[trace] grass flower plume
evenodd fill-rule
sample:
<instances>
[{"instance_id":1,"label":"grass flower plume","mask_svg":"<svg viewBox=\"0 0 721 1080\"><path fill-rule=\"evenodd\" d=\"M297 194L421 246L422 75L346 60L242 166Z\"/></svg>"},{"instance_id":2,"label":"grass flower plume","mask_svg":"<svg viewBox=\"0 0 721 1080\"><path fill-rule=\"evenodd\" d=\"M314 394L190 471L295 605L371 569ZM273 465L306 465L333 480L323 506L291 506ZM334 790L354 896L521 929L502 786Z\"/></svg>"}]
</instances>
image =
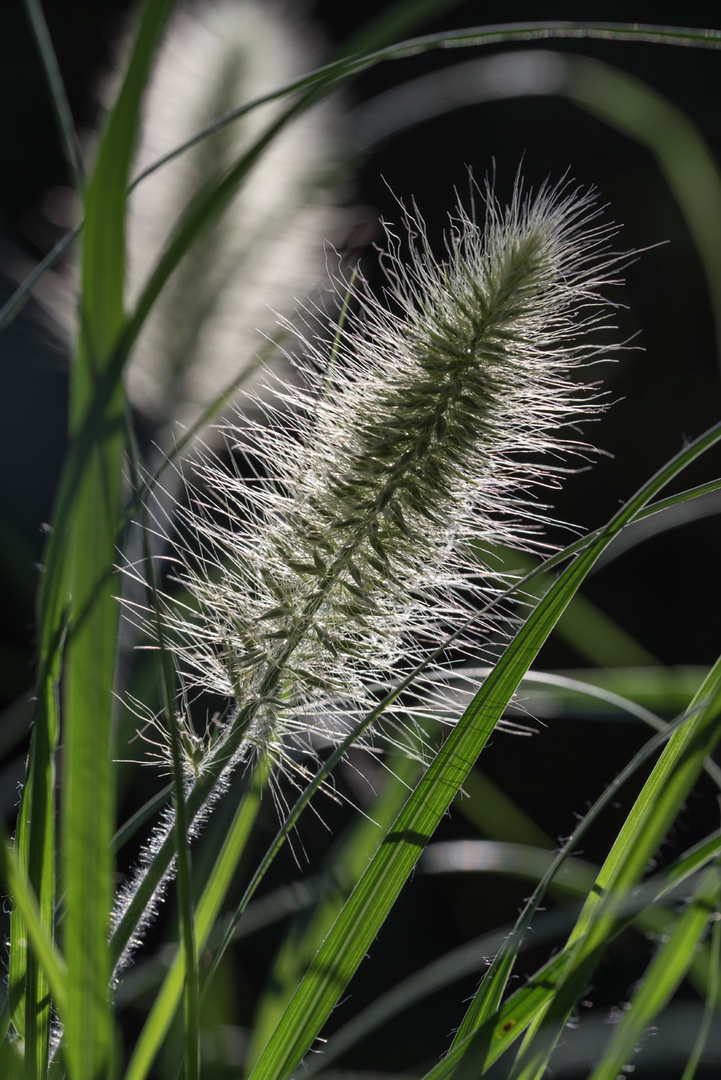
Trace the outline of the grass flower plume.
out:
<instances>
[{"instance_id":1,"label":"grass flower plume","mask_svg":"<svg viewBox=\"0 0 721 1080\"><path fill-rule=\"evenodd\" d=\"M342 105L335 99L322 102L283 128L254 168L226 214L175 272L147 318L127 371L126 386L132 404L156 425L196 423L207 406L234 380L253 373L258 327L267 334L274 330L273 310L292 311L295 296L326 278L323 244L330 237L341 238L353 227L350 212L335 204L342 175ZM137 176L224 114L280 88L319 62L323 44L289 5L266 0L199 0L178 5L155 57L132 171ZM131 192L127 222L127 299L132 309L195 193L222 179L286 106L282 101L269 102L222 128L142 180ZM54 331L64 338L74 335L77 300L77 270L67 263L61 272L51 271L40 280L37 293ZM50 197L50 218L70 228L77 224L78 207L66 188ZM114 102L131 41L119 45L116 68L106 77L100 95L101 114ZM18 255L15 273L19 278L31 270Z\"/></svg>"},{"instance_id":2,"label":"grass flower plume","mask_svg":"<svg viewBox=\"0 0 721 1080\"><path fill-rule=\"evenodd\" d=\"M303 753L312 755L318 738L337 743L372 705L376 686L436 649L496 587L469 548L471 542L532 546L544 525L544 507L535 500L535 488L557 484L562 459L585 448L568 428L599 410L597 386L579 381L575 369L600 355L592 332L604 327L608 309L599 292L619 266L619 256L608 250L613 229L602 223L593 197L565 184L530 195L517 185L510 205L503 207L488 189L484 227L459 206L448 222L445 259L434 257L419 213L402 210L409 254L404 259L401 240L389 226L382 262L387 286L382 301L363 284L339 282L339 297L349 310L341 328L309 310L299 340L295 362L300 378L292 387L271 378L263 423L243 418L224 429L236 461L263 462L250 481L222 466L209 453L198 465L203 490L182 513L195 541L180 574L193 602L164 601L163 623L185 685L223 695L235 703L228 720L203 742L205 759L195 754L188 767L188 806L199 815L235 765L260 755L288 770L302 770Z\"/></svg>"},{"instance_id":3,"label":"grass flower plume","mask_svg":"<svg viewBox=\"0 0 721 1080\"><path fill-rule=\"evenodd\" d=\"M218 393L251 362L257 345L254 330L273 331L272 308L289 312L299 291L324 278L323 241L330 235L339 236L348 229L347 212L333 206L333 189L340 173L340 110L337 103L325 102L285 127L251 173L226 216L174 275L148 320L128 373L131 399L156 418L193 423ZM294 18L291 7L264 0L205 0L178 6L155 62L145 108L145 122L136 158L138 173L221 115L291 81L317 63L321 47L305 24ZM200 186L219 181L285 107L282 102L269 103L220 130L143 181L132 195L129 219L130 297L138 295L184 210Z\"/></svg>"},{"instance_id":4,"label":"grass flower plume","mask_svg":"<svg viewBox=\"0 0 721 1080\"><path fill-rule=\"evenodd\" d=\"M437 644L439 632L465 613L478 563L468 559L467 539L526 546L541 527L543 511L529 497L531 488L557 477L559 452L579 450L579 444L561 438L558 431L598 408L594 391L570 377L570 371L598 352L582 334L599 323L598 287L617 259L604 253L609 229L596 224L592 199L570 190L544 188L534 200L518 191L505 211L488 195L485 230L459 208L450 223L446 261L434 259L419 215L404 215L412 252L406 265L391 229L383 259L388 287L384 304L364 288L351 288L351 313L341 330L301 338L301 389L275 385L276 406L266 404L267 425L236 423L226 432L235 453L262 461L267 474L250 482L223 470L210 458L201 467L205 490L214 493L223 518L204 514L198 501L187 522L204 547L200 572L188 570L183 579L200 608L200 618L167 614L188 680L253 709L249 735L262 752L297 726L303 731L324 698L367 707L366 684L393 670L400 655L408 656L410 636L420 647Z\"/></svg>"}]
</instances>

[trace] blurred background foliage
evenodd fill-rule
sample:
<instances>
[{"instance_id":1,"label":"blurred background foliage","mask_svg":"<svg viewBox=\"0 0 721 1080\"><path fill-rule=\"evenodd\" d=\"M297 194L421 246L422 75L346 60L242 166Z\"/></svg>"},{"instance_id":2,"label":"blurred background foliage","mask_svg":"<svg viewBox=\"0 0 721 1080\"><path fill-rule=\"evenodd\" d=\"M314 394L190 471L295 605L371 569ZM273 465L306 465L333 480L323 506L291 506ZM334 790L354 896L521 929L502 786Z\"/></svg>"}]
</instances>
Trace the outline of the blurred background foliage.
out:
<instances>
[{"instance_id":1,"label":"blurred background foliage","mask_svg":"<svg viewBox=\"0 0 721 1080\"><path fill-rule=\"evenodd\" d=\"M713 253L720 253L721 59L718 50L568 39L478 50L438 50L374 68L351 85L346 100L348 249L363 251L363 271L373 280L374 256L364 245L379 237L378 218L398 219L397 199L416 200L439 250L453 189L467 190L467 165L479 180L493 174L501 201L509 195L519 163L529 186L567 173L583 187L595 186L621 229L620 247L641 250L616 295L620 330L632 347L600 372L614 406L590 433L604 455L553 493L558 517L592 529L681 446L719 418L720 388L721 271ZM540 658L538 668L567 672L572 669L669 719L678 713L719 651L721 568L717 506L707 502L704 516L651 537L642 536L596 573ZM32 298L0 339L0 708L0 810L12 822L24 765L32 676L34 592L65 442L68 361L65 347L47 329ZM647 737L645 724L605 704L533 685L525 703L539 730L531 739L497 735L465 796L441 826L437 842L487 838L553 847ZM69 183L44 80L21 3L4 8L0 38L0 244L0 269L22 254L31 262L45 255L62 231L40 210L52 191ZM513 920L529 885L515 876L481 875L472 858L452 873L442 859L418 874L399 902L353 986L352 1013L379 994L378 972L388 988L443 952ZM117 0L45 0L44 8L76 123L88 129L97 119L96 83L106 69L128 5ZM532 20L595 20L707 27L712 5L700 3L471 3L456 4L420 31ZM459 1004L478 982L476 974L382 1029L383 1040L369 1039L340 1062L356 1068L402 1069L430 1054L460 1015ZM279 937L276 924L257 934L219 973L208 1009L207 1039L230 1044L241 1037ZM279 858L268 881L269 894L316 864L348 820L348 809L325 800L322 825L308 815L292 855ZM286 8L311 19L329 44L342 41L388 4L286 1ZM648 957L648 942L630 931L617 941L614 973L592 993L601 1019L623 1000ZM695 793L677 826L685 847L714 827L718 810L710 782ZM583 859L599 862L634 793L628 790L584 843ZM122 998L143 1012L142 979L154 985L158 966L140 964ZM216 813L211 830L220 837L232 805ZM714 476L707 460L703 472L687 476L688 485ZM304 900L288 893L279 900L285 911ZM681 1075L656 1063L647 1076ZM394 89L410 80L423 80L401 97ZM0 277L1 303L14 286ZM672 835L665 853L671 860L678 845ZM541 957L530 952L527 970ZM345 1019L342 1005L332 1023Z\"/></svg>"}]
</instances>

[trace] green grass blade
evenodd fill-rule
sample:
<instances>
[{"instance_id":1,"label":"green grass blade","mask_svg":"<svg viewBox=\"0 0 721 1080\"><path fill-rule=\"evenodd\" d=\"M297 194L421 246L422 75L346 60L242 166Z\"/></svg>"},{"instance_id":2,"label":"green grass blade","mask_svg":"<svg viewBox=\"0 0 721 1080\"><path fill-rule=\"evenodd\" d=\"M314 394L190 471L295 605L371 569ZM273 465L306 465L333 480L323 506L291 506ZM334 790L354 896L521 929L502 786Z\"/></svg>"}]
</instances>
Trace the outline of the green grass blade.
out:
<instances>
[{"instance_id":1,"label":"green grass blade","mask_svg":"<svg viewBox=\"0 0 721 1080\"><path fill-rule=\"evenodd\" d=\"M569 852L573 849L617 789L655 750L659 740L653 739L629 764L589 811L562 849L534 892L512 932L505 935L499 948L495 951L494 960L455 1034L453 1045L457 1045L474 1029L486 1021L498 1008L519 951L524 947L525 935L547 889L553 890L556 877ZM523 682L559 684L608 701L615 707L631 713L658 731L668 733L668 725L658 717L628 700L577 680L542 673L528 672ZM473 797L473 783L481 783L478 796L485 796L485 778L481 778L477 770L473 770L464 783L464 791L471 795L470 808L480 804L480 828L493 835L493 800L488 806ZM713 761L707 760L705 767L717 784L721 781L720 771ZM521 818L521 827L536 829L532 822L524 824L520 812L513 807L514 816ZM556 846L542 835L535 842L552 848ZM716 837L707 841L711 851L715 851ZM461 809L468 810L468 799L460 802ZM497 815L501 820L507 811ZM682 865L678 872L684 873Z\"/></svg>"},{"instance_id":2,"label":"green grass blade","mask_svg":"<svg viewBox=\"0 0 721 1080\"><path fill-rule=\"evenodd\" d=\"M557 625L555 632L580 657L600 667L640 666L653 666L659 664L658 660L603 611L581 594L577 594ZM504 571L512 573L519 568L525 573L536 561L522 553L510 552L503 559ZM542 576L537 579L531 591L537 597L549 586L550 580Z\"/></svg>"},{"instance_id":3,"label":"green grass blade","mask_svg":"<svg viewBox=\"0 0 721 1080\"><path fill-rule=\"evenodd\" d=\"M424 1080L475 1080L486 1073L513 1045L536 1016L540 1014L552 999L560 984L564 967L569 957L565 951L553 958L502 1004L497 1013L450 1050L440 1063L425 1075Z\"/></svg>"},{"instance_id":4,"label":"green grass blade","mask_svg":"<svg viewBox=\"0 0 721 1080\"><path fill-rule=\"evenodd\" d=\"M721 735L719 716L721 709L721 658L719 658L694 698L689 709L690 720L675 732L633 807L601 871L572 937L581 936L589 928L594 913L604 902L603 898L613 890L626 889L639 880L669 828Z\"/></svg>"},{"instance_id":5,"label":"green grass blade","mask_svg":"<svg viewBox=\"0 0 721 1080\"><path fill-rule=\"evenodd\" d=\"M554 879L566 860L604 808L614 799L619 788L645 763L686 719L682 717L673 724L666 726L647 742L608 786L587 812L558 852L548 870L526 903L511 933L507 935L469 1006L453 1040L453 1047L462 1042L474 1029L482 1026L497 1012L517 957L533 919Z\"/></svg>"},{"instance_id":6,"label":"green grass blade","mask_svg":"<svg viewBox=\"0 0 721 1080\"><path fill-rule=\"evenodd\" d=\"M721 48L721 30L642 24L570 21L564 22L538 20L533 22L472 27L416 37L356 58L327 66L325 70L345 69L344 74L349 75L355 70L362 70L381 62L402 59L439 48L481 47L513 42L524 42L538 40L601 40L702 47L716 49Z\"/></svg>"},{"instance_id":7,"label":"green grass blade","mask_svg":"<svg viewBox=\"0 0 721 1080\"><path fill-rule=\"evenodd\" d=\"M629 1010L625 1012L613 1035L601 1061L592 1073L591 1080L614 1080L649 1026L668 1003L686 974L696 949L718 907L721 890L721 870L716 864L707 871L686 911L679 917L667 940L662 943L632 997Z\"/></svg>"},{"instance_id":8,"label":"green grass blade","mask_svg":"<svg viewBox=\"0 0 721 1080\"><path fill-rule=\"evenodd\" d=\"M84 173L80 150L62 78L42 8L40 0L24 0L27 13L40 54L45 73L66 159L69 165L76 189L81 192L84 182Z\"/></svg>"},{"instance_id":9,"label":"green grass blade","mask_svg":"<svg viewBox=\"0 0 721 1080\"><path fill-rule=\"evenodd\" d=\"M441 1063L425 1075L424 1080L474 1080L485 1073L513 1044L553 997L560 982L567 959L566 953L562 952L547 963L518 991L507 999L493 1016L452 1047Z\"/></svg>"},{"instance_id":10,"label":"green grass blade","mask_svg":"<svg viewBox=\"0 0 721 1080\"><path fill-rule=\"evenodd\" d=\"M44 933L52 940L54 932L55 884L55 815L54 798L55 776L54 755L58 739L57 684L59 676L59 655L56 651L50 659L50 672L40 674L38 701L36 706L23 794L16 836L16 850L20 866L24 868L30 887L38 898L39 917ZM24 1039L26 1068L39 1077L44 1077L48 1067L50 1007L47 975L38 965L38 957L28 947L29 932L20 905L14 899L12 912L9 969L9 1007L15 1031Z\"/></svg>"},{"instance_id":11,"label":"green grass blade","mask_svg":"<svg viewBox=\"0 0 721 1080\"><path fill-rule=\"evenodd\" d=\"M721 920L717 916L713 921L711 939L711 957L707 992L703 1020L691 1055L687 1063L681 1080L693 1080L707 1042L712 1030L712 1026L719 1006L721 985Z\"/></svg>"},{"instance_id":12,"label":"green grass blade","mask_svg":"<svg viewBox=\"0 0 721 1080\"><path fill-rule=\"evenodd\" d=\"M112 849L115 854L121 850L125 843L165 805L166 805L173 790L173 784L168 784L141 807L121 826L113 837Z\"/></svg>"},{"instance_id":13,"label":"green grass blade","mask_svg":"<svg viewBox=\"0 0 721 1080\"><path fill-rule=\"evenodd\" d=\"M67 968L45 926L37 900L28 885L25 875L6 834L4 824L0 820L0 868L4 882L16 905L22 913L25 926L34 950L37 955L61 1016L64 1012L66 1004L66 990Z\"/></svg>"},{"instance_id":14,"label":"green grass blade","mask_svg":"<svg viewBox=\"0 0 721 1080\"><path fill-rule=\"evenodd\" d=\"M62 255L73 243L81 231L80 227L76 227L60 239L49 252L14 291L0 309L0 333L8 327L24 305L33 287L40 277L58 261Z\"/></svg>"},{"instance_id":15,"label":"green grass blade","mask_svg":"<svg viewBox=\"0 0 721 1080\"><path fill-rule=\"evenodd\" d=\"M462 946L431 963L376 999L324 1042L322 1054L314 1055L304 1066L304 1075L309 1078L325 1071L332 1062L393 1017L429 995L469 974L486 968L489 955L494 955L501 947L511 928L503 927ZM542 877L553 857L551 852L517 844L499 843L495 841L460 841L461 845L468 843L484 848L483 871L537 880ZM551 912L534 926L533 942L526 941L522 948L553 941L572 924L573 911ZM594 868L576 859L566 864L568 873L559 889L566 896L585 897L595 875ZM426 870L435 862L435 849L455 845L442 843L428 847L421 867ZM478 866L470 872L478 872Z\"/></svg>"},{"instance_id":16,"label":"green grass blade","mask_svg":"<svg viewBox=\"0 0 721 1080\"><path fill-rule=\"evenodd\" d=\"M682 854L668 867L664 875L668 883L668 890L673 890L681 883L686 880L701 867L716 857L721 849L721 827ZM665 893L662 889L658 894L661 899Z\"/></svg>"},{"instance_id":17,"label":"green grass blade","mask_svg":"<svg viewBox=\"0 0 721 1080\"><path fill-rule=\"evenodd\" d=\"M197 947L199 951L204 948L231 883L261 805L261 795L265 782L264 768L260 766L256 771L251 787L240 804L196 909L196 929ZM182 994L185 977L185 961L183 951L178 951L136 1043L124 1080L145 1080L173 1019Z\"/></svg>"},{"instance_id":18,"label":"green grass blade","mask_svg":"<svg viewBox=\"0 0 721 1080\"><path fill-rule=\"evenodd\" d=\"M601 956L614 927L619 900L642 876L649 860L653 857L721 735L721 658L719 658L691 705L696 712L672 737L635 803L604 864L569 940L571 959L561 981L560 988L544 1017L538 1017L514 1072L514 1080L529 1080L540 1076L547 1064L558 1037ZM546 1021L539 1033L541 1020Z\"/></svg>"},{"instance_id":19,"label":"green grass blade","mask_svg":"<svg viewBox=\"0 0 721 1080\"><path fill-rule=\"evenodd\" d=\"M568 952L564 950L549 961L519 990L512 994L486 1022L453 1047L438 1065L425 1075L424 1080L475 1080L486 1073L512 1046L528 1026L552 1000L562 981L564 966L568 961ZM629 906L632 912L619 929L625 928L637 912L645 899Z\"/></svg>"},{"instance_id":20,"label":"green grass blade","mask_svg":"<svg viewBox=\"0 0 721 1080\"><path fill-rule=\"evenodd\" d=\"M654 502L635 518L638 521L674 508L691 500L721 491L721 480L716 480L711 482L688 489L676 495Z\"/></svg>"},{"instance_id":21,"label":"green grass blade","mask_svg":"<svg viewBox=\"0 0 721 1080\"><path fill-rule=\"evenodd\" d=\"M523 1033L525 1029L553 998L561 982L564 968L573 946L566 945L563 950L544 965L518 990L509 997L495 1014L463 1040L455 1044L442 1061L425 1076L423 1080L474 1080L488 1071ZM717 833L714 842L700 846L693 855L688 854L674 866L672 874L666 875L659 881L650 881L625 903L622 918L615 927L614 936L620 933L649 903L667 898L671 889L680 885L721 852L721 839ZM683 873L679 870L683 862Z\"/></svg>"},{"instance_id":22,"label":"green grass blade","mask_svg":"<svg viewBox=\"0 0 721 1080\"><path fill-rule=\"evenodd\" d=\"M328 886L325 893L309 915L299 917L293 924L275 958L254 1017L251 1042L246 1060L246 1070L251 1069L280 1019L297 986L313 959L342 907L382 840L386 830L398 813L421 769L421 763L411 758L402 758L396 766L397 776L389 773L384 790L343 838L332 848L327 861Z\"/></svg>"},{"instance_id":23,"label":"green grass blade","mask_svg":"<svg viewBox=\"0 0 721 1080\"><path fill-rule=\"evenodd\" d=\"M529 672L525 681L532 701L535 693L540 693L550 700L558 715L570 715L581 717L590 713L596 715L600 713L612 715L622 711L660 730L667 722L661 715L676 715L684 710L708 672L708 668L695 666L666 667L572 669L574 678L567 672Z\"/></svg>"},{"instance_id":24,"label":"green grass blade","mask_svg":"<svg viewBox=\"0 0 721 1080\"><path fill-rule=\"evenodd\" d=\"M351 43L356 47L374 48L374 51L359 51L354 55L348 55L350 44L342 48L340 57L299 78L222 115L142 171L133 181L133 187L167 163L257 107L297 92L303 92L324 80L330 87L336 82L346 81L381 63L407 59L419 53L454 47L485 47L508 43L521 43L531 40L570 39L615 40L643 43L653 42L676 46L689 46L721 48L721 31L634 24L574 23L544 23L538 22L475 27L416 37L382 48L360 35Z\"/></svg>"},{"instance_id":25,"label":"green grass blade","mask_svg":"<svg viewBox=\"0 0 721 1080\"><path fill-rule=\"evenodd\" d=\"M657 731L667 731L668 722L649 708L649 704L667 711L683 711L709 671L699 668L667 668L655 667L638 669L604 669L578 670L576 679L561 673L528 671L523 680L524 688L535 687L558 691L553 696L555 715L565 699L570 703L570 710L577 716L585 701L607 704L610 713L622 712L640 720ZM716 786L721 789L721 768L712 759L705 761L704 770ZM457 670L466 676L476 678L485 677L488 668L471 667ZM499 817L512 812L512 807L507 804L497 811ZM492 803L496 797L489 785L486 796ZM545 845L538 833L534 842L539 846ZM486 821L490 824L490 812L481 811ZM528 843L531 834L516 838ZM645 698L648 704L638 703L637 697ZM548 839L545 846L557 846ZM458 805L463 813L463 801ZM533 714L532 704L528 710Z\"/></svg>"},{"instance_id":26,"label":"green grass blade","mask_svg":"<svg viewBox=\"0 0 721 1080\"><path fill-rule=\"evenodd\" d=\"M109 912L113 893L111 843L114 827L114 786L111 744L112 693L119 613L112 578L116 555L116 531L122 508L122 463L125 404L121 387L107 375L123 322L125 199L142 94L156 42L171 5L170 0L151 0L145 6L129 69L101 142L97 162L87 188L83 253L80 342L71 380L70 431L74 446L68 468L74 475L66 524L67 562L63 580L71 588L70 629L65 658L63 715L64 731L62 834L62 875L66 897L64 940L68 974L64 1053L72 1080L99 1080L113 1070L114 1030L107 998L110 964L107 942Z\"/></svg>"}]
</instances>

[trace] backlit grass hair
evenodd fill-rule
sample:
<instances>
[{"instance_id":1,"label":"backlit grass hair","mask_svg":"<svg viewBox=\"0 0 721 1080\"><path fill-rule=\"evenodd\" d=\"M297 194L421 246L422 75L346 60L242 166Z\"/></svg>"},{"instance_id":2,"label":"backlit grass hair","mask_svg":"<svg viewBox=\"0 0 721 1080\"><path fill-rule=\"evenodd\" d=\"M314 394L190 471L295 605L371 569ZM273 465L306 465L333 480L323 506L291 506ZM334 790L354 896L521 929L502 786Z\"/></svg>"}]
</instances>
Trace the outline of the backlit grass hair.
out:
<instances>
[{"instance_id":1,"label":"backlit grass hair","mask_svg":"<svg viewBox=\"0 0 721 1080\"><path fill-rule=\"evenodd\" d=\"M234 709L188 764L188 789L215 791L236 764L259 754L288 770L303 768L298 755L313 754L316 740L340 742L352 720L372 706L377 686L433 650L495 587L467 546L472 542L528 546L539 539L547 510L536 500L538 486L556 485L563 459L587 449L568 428L600 410L597 384L578 381L576 369L600 356L592 331L605 327L609 308L598 292L618 269L619 257L608 249L614 229L601 221L594 196L565 183L530 194L518 183L507 207L485 191L485 226L458 205L448 224L445 259L434 257L419 212L401 211L410 253L404 261L398 236L386 225L387 248L381 259L387 287L382 301L364 284L339 282L340 299L349 301L345 324L318 326L318 312L308 313L305 336L288 323L298 339L299 386L271 380L263 424L241 417L224 430L237 459L263 462L262 474L246 480L209 455L198 464L203 490L181 514L198 543L179 573L193 603L164 602L163 621L185 684L233 699Z\"/></svg>"},{"instance_id":2,"label":"backlit grass hair","mask_svg":"<svg viewBox=\"0 0 721 1080\"><path fill-rule=\"evenodd\" d=\"M393 670L399 655L408 656L409 643L432 645L454 620L467 614L469 594L485 587L465 546L470 539L528 547L543 525L544 507L533 500L532 488L557 482L560 455L581 450L579 442L563 437L563 429L598 410L597 391L571 377L572 370L598 355L587 334L606 318L598 290L619 260L607 251L609 227L598 223L594 199L567 186L543 188L534 199L519 188L505 209L488 193L484 229L459 206L447 230L447 259L438 262L430 250L420 215L403 212L411 258L403 262L400 242L389 227L383 264L388 288L383 303L362 286L351 286L351 311L342 329L300 337L301 388L270 384L278 405L265 403L266 425L239 421L226 429L235 454L261 460L266 475L247 482L206 458L199 471L223 516L206 515L196 501L186 520L201 541L206 563L183 577L200 610L199 618L169 609L167 617L190 682L253 706L252 737L262 751L300 723L302 730L325 697L367 707L366 685Z\"/></svg>"}]
</instances>

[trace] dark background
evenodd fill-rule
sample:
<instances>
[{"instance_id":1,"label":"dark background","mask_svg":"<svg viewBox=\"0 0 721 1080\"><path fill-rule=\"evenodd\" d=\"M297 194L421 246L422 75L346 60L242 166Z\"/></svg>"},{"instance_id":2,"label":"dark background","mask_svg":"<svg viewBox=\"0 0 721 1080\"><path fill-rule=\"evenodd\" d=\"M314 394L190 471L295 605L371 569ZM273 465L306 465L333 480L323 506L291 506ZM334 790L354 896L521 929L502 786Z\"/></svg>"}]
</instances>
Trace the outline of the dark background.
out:
<instances>
[{"instance_id":1,"label":"dark background","mask_svg":"<svg viewBox=\"0 0 721 1080\"><path fill-rule=\"evenodd\" d=\"M711 311L701 266L680 212L649 152L566 102L550 98L526 98L461 109L390 139L358 162L353 199L373 212L393 219L395 206L388 188L407 201L414 196L438 244L456 185L463 188L468 164L480 178L496 164L498 194L507 199L520 161L529 185L570 172L581 184L598 188L612 218L623 224L622 247L648 250L626 271L619 315L621 334L642 348L625 354L604 374L616 404L593 433L606 455L590 471L568 479L557 513L589 528L600 524L664 461L718 418L721 399ZM0 700L7 711L0 715L0 806L10 818L23 765L32 676L33 596L64 445L68 358L38 325L31 300L0 342ZM717 520L711 516L640 545L590 581L585 593L666 665L709 665L719 653L719 569ZM0 239L40 258L55 238L37 211L49 189L69 183L45 86L21 2L15 0L3 13L0 41ZM554 837L570 833L575 821L646 737L638 725L557 719L533 739L495 738L483 766ZM454 944L513 918L527 886L506 882L486 891L480 883L419 877L382 934L374 955L390 984ZM718 159L721 152L721 54L713 50L579 40L526 45L595 56L643 79L688 114ZM48 0L43 4L77 124L90 126L94 117L93 84L105 66L128 4ZM419 31L534 19L643 22L716 27L712 4L484 3L462 4ZM473 978L391 1029L386 1040L356 1053L352 1067L397 1068L435 1053L460 1013L458 1003L474 986ZM479 55L477 50L435 52L376 68L352 85L348 100L356 105L404 79ZM355 5L329 0L308 7L331 41L340 42L386 4ZM716 825L710 789L700 788L679 825L678 839L684 846ZM251 1000L274 942L261 937L258 951L242 958L233 991L240 1001ZM619 974L595 998L602 1007L622 1000L637 974L630 945ZM541 661L551 667L571 667L583 662L567 643L551 642ZM622 818L619 809L586 851L598 860ZM346 1015L378 991L365 967ZM312 859L325 849L327 835L310 823L303 838ZM476 834L456 812L440 827L443 838ZM718 456L688 476L689 484L718 474ZM640 1060L638 1076L677 1076L681 1070L644 1072ZM277 874L298 873L291 860Z\"/></svg>"}]
</instances>

